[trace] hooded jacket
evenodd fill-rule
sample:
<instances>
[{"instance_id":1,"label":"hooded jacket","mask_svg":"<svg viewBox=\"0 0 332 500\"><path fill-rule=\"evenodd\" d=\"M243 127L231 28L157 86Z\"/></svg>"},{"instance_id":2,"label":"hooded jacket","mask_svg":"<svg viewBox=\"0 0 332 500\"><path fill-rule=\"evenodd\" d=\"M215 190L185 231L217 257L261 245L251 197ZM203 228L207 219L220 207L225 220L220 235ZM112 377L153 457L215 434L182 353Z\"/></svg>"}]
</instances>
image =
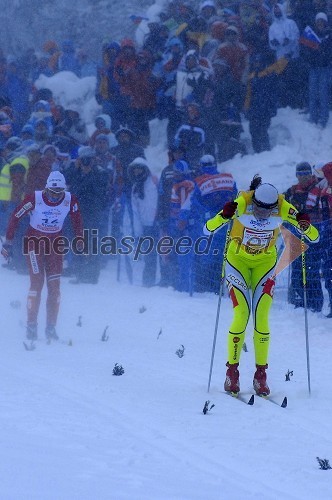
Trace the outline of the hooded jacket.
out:
<instances>
[{"instance_id":1,"label":"hooded jacket","mask_svg":"<svg viewBox=\"0 0 332 500\"><path fill-rule=\"evenodd\" d=\"M280 18L275 17L274 12L272 12L273 17L273 21L269 29L269 43L270 47L276 54L276 60L285 57L292 59L299 57L299 37L300 35L298 27L295 21L286 17L285 9L285 5L278 3L277 5L280 9L282 14Z\"/></svg>"}]
</instances>

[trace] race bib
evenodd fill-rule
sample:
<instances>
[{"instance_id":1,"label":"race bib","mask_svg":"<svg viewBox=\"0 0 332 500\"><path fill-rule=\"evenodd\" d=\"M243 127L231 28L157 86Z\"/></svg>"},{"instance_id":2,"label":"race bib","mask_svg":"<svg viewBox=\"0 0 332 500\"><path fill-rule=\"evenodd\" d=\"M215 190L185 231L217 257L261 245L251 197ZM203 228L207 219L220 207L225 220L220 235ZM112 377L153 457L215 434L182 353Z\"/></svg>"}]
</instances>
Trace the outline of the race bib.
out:
<instances>
[{"instance_id":1,"label":"race bib","mask_svg":"<svg viewBox=\"0 0 332 500\"><path fill-rule=\"evenodd\" d=\"M258 231L253 229L245 228L244 230L243 239L242 243L247 247L254 250L262 250L265 248L267 248L273 236L274 231L270 230Z\"/></svg>"}]
</instances>

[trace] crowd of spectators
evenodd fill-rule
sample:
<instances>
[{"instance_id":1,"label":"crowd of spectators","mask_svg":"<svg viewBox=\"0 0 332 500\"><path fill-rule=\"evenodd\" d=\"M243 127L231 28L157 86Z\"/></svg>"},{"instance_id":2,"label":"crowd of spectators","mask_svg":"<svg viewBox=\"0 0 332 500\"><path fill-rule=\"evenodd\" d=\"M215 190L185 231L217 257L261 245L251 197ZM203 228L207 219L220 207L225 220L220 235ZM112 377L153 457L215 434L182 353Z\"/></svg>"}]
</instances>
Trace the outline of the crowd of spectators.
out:
<instances>
[{"instance_id":1,"label":"crowd of spectators","mask_svg":"<svg viewBox=\"0 0 332 500\"><path fill-rule=\"evenodd\" d=\"M204 0L197 6L185 0L170 1L159 15L149 19L133 15L135 22L145 23L148 32L140 41L127 38L106 41L101 48L100 62L96 64L88 58L86 51L67 39L62 42L46 41L38 55L32 48L15 58L0 52L0 234L4 234L9 214L25 194L42 189L51 170L64 172L68 187L79 199L86 229L98 229L100 236L111 234L120 240L125 216L129 219L132 234L136 237L149 235L155 239L165 235L175 238L185 235L197 240L203 223L226 202L236 196L236 185L231 173L221 173L216 166L238 154L245 155L247 147L241 139L242 121L248 120L253 152L270 150L269 130L271 119L280 107L299 109L308 120L323 129L327 125L331 103L332 57L331 18L332 2L325 0L292 0L281 2L273 0ZM160 261L160 286L172 286L181 291L212 291L218 289L218 271L222 257L201 256L192 251L180 257L175 252L159 257L153 251L146 257L143 273L143 285L155 286L158 257ZM60 71L71 71L79 77L96 76L96 100L100 107L92 135L76 109L63 109L55 100L50 89L36 89L33 84L40 75L52 76ZM168 163L157 180L152 173L144 152L150 141L150 123L153 118L167 119ZM332 204L328 186L320 187L319 179L311 174L310 183L305 185L298 169L299 183L286 195L296 206L298 193L317 191L318 224L330 218L326 215ZM66 273L76 276L75 282L97 283L101 269L108 261L94 255L83 261L69 255ZM301 305L297 273L294 266L292 302ZM11 266L19 272L26 272L18 250ZM213 249L222 248L225 236L222 230L213 243ZM325 277L332 273L329 258L323 258ZM325 279L332 289L332 276ZM317 297L313 309L320 310ZM327 179L324 168L321 175Z\"/></svg>"}]
</instances>

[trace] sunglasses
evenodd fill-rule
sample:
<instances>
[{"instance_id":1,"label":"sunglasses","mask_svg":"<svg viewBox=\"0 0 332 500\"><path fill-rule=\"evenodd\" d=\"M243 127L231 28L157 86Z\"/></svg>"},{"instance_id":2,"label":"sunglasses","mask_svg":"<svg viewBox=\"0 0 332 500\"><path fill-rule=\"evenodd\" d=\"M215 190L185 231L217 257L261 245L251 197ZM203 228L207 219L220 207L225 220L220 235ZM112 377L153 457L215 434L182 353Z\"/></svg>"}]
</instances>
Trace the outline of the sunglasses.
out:
<instances>
[{"instance_id":1,"label":"sunglasses","mask_svg":"<svg viewBox=\"0 0 332 500\"><path fill-rule=\"evenodd\" d=\"M273 208L264 208L259 206L255 204L253 204L253 210L254 216L258 219L265 219L269 218L273 210Z\"/></svg>"},{"instance_id":2,"label":"sunglasses","mask_svg":"<svg viewBox=\"0 0 332 500\"><path fill-rule=\"evenodd\" d=\"M65 189L63 188L56 188L61 190L57 190L57 191L50 188L47 189L52 192L52 193L56 195L60 195L60 194L64 193Z\"/></svg>"}]
</instances>

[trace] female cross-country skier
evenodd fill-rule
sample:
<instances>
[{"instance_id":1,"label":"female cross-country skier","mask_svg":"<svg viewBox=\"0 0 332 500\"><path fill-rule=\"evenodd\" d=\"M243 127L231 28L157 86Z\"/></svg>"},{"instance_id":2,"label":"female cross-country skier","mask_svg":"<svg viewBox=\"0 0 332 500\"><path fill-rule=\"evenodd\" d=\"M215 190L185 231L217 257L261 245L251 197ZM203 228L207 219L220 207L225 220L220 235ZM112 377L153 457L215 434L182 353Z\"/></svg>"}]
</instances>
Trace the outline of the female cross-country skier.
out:
<instances>
[{"instance_id":1,"label":"female cross-country skier","mask_svg":"<svg viewBox=\"0 0 332 500\"><path fill-rule=\"evenodd\" d=\"M226 257L225 275L230 295L233 305L233 320L229 329L228 340L228 356L226 376L224 387L225 391L237 395L240 390L239 375L239 362L251 308L253 312L254 336L254 343L256 370L253 380L253 386L256 393L261 396L267 396L270 392L267 382L266 374L270 336L269 321L269 312L272 302L275 279L274 275L277 259L276 239L279 233L279 226L285 221L298 228L300 233L312 242L316 242L320 239L317 229L311 225L309 215L299 212L279 194L276 188L272 184L262 183L261 177L255 176L248 191L239 193L238 197L233 201L226 203L221 211L217 215L206 222L205 229L205 234L211 234L233 219L233 224L230 233Z\"/></svg>"}]
</instances>

